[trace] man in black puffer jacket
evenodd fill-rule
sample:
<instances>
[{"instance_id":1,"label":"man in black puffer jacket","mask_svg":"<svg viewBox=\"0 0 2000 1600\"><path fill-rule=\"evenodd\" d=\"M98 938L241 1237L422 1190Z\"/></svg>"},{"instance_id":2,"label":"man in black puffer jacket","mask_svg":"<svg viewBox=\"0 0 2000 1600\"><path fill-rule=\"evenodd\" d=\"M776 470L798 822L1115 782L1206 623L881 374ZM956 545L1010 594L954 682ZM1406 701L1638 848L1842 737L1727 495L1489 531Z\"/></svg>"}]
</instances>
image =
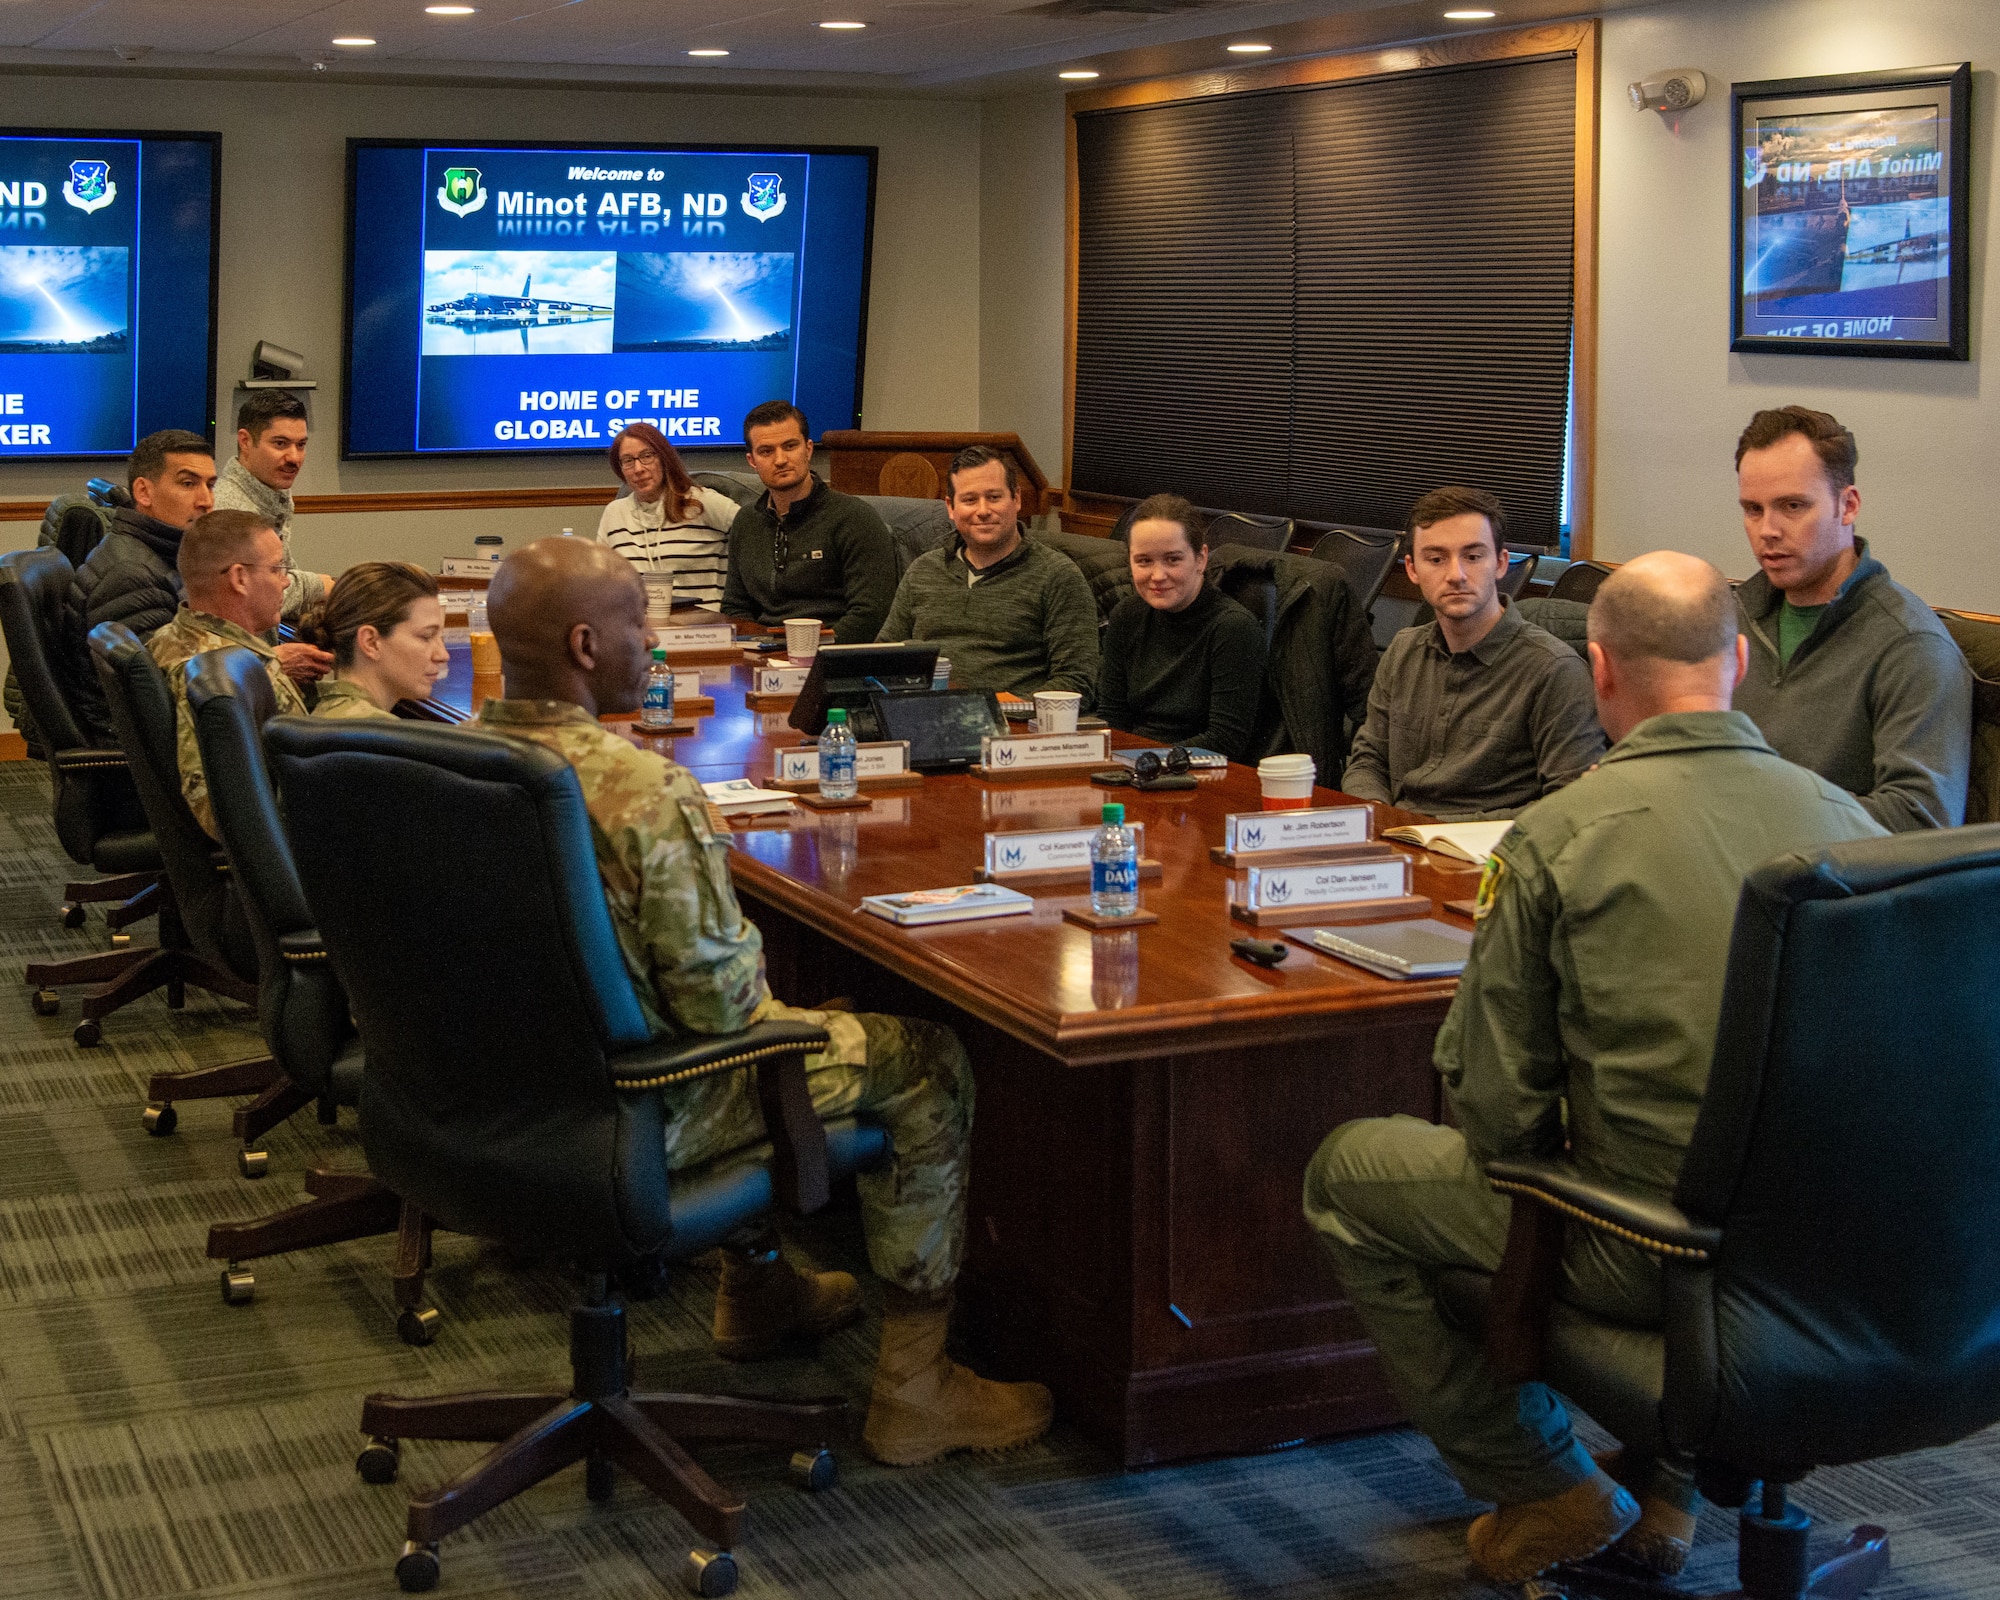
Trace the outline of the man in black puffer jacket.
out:
<instances>
[{"instance_id":1,"label":"man in black puffer jacket","mask_svg":"<svg viewBox=\"0 0 2000 1600\"><path fill-rule=\"evenodd\" d=\"M90 629L105 621L123 622L143 641L172 619L180 604L181 590L176 565L183 529L212 508L217 469L210 444L199 435L182 430L162 430L141 440L128 460L128 482L134 505L117 509L111 530L76 571L69 602L68 689L73 707L93 738L104 745L115 745L105 701L85 642Z\"/></svg>"}]
</instances>

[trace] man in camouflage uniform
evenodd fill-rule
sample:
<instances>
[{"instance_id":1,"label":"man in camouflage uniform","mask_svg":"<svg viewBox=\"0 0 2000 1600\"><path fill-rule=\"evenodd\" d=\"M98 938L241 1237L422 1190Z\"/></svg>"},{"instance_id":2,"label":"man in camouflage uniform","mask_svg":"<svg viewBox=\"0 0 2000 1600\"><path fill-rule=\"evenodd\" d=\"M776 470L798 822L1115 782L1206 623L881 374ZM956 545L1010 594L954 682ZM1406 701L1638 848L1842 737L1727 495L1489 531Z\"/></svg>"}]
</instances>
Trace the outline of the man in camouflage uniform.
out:
<instances>
[{"instance_id":1,"label":"man in camouflage uniform","mask_svg":"<svg viewBox=\"0 0 2000 1600\"><path fill-rule=\"evenodd\" d=\"M729 834L689 773L600 725L598 713L633 710L642 696L653 637L647 626L645 589L629 563L605 546L557 537L532 544L505 562L492 583L488 608L504 661L506 698L485 704L478 727L543 745L569 761L579 776L611 916L633 986L651 1025L661 1033L724 1034L771 1016L808 1020L829 1030L830 1047L805 1062L814 1105L824 1118L863 1112L887 1128L895 1154L885 1169L858 1178L870 1264L886 1284L882 1345L863 1439L879 1460L910 1466L960 1448L1000 1448L1030 1440L1047 1428L1052 1402L1042 1385L990 1383L950 1361L943 1352L952 1291L962 1258L973 1081L963 1048L948 1029L897 1017L794 1010L773 999L765 982L760 935L741 915L729 873ZM714 1333L722 1354L744 1359L769 1354L792 1334L816 1335L854 1320L861 1306L853 1278L843 1273L799 1273L768 1234L726 1251ZM666 1147L670 1169L686 1168L764 1140L765 1132L753 1081L741 1071L676 1087Z\"/></svg>"},{"instance_id":2,"label":"man in camouflage uniform","mask_svg":"<svg viewBox=\"0 0 2000 1600\"><path fill-rule=\"evenodd\" d=\"M1569 1156L1584 1177L1663 1198L1671 1195L1707 1083L1739 890L1749 871L1778 855L1883 833L1847 792L1779 758L1730 699L1746 659L1727 582L1705 561L1659 551L1628 563L1597 592L1588 625L1598 717L1614 744L1596 768L1525 810L1485 866L1473 951L1434 1051L1458 1127L1399 1118L1352 1121L1331 1133L1307 1170L1303 1201L1413 1423L1428 1434L1469 1493L1498 1504L1467 1532L1473 1562L1490 1578L1511 1583L1614 1544L1663 1574L1680 1570L1692 1538L1696 1501L1685 1473L1624 1453L1608 1475L1577 1442L1561 1402L1542 1385L1504 1382L1486 1362L1479 1339L1447 1324L1432 1293L1433 1274L1450 1267L1495 1270L1502 1256L1511 1204L1486 1183L1485 1160ZM1558 1292L1566 1302L1630 1327L1662 1322L1660 1269L1654 1259L1593 1229L1570 1230Z\"/></svg>"},{"instance_id":3,"label":"man in camouflage uniform","mask_svg":"<svg viewBox=\"0 0 2000 1600\"><path fill-rule=\"evenodd\" d=\"M218 836L187 695L187 663L196 655L235 644L259 656L272 683L279 713L306 714L303 698L272 647L258 635L276 627L288 577L288 565L283 544L267 519L245 510L219 510L198 517L182 537L177 562L185 599L170 622L158 629L147 642L147 650L166 677L176 705L178 763L183 795L200 826L212 837Z\"/></svg>"}]
</instances>

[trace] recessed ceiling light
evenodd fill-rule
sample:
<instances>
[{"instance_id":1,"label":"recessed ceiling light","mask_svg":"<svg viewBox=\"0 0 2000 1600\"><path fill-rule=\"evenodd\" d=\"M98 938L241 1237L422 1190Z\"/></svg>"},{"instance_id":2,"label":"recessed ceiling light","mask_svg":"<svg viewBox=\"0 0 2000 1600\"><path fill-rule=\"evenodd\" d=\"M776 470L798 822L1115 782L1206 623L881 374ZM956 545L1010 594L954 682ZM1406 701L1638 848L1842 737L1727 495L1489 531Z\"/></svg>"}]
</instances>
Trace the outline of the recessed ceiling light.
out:
<instances>
[{"instance_id":1,"label":"recessed ceiling light","mask_svg":"<svg viewBox=\"0 0 2000 1600\"><path fill-rule=\"evenodd\" d=\"M711 58L727 57L731 53L725 49L708 48L710 49L690 49L687 53L690 57Z\"/></svg>"},{"instance_id":2,"label":"recessed ceiling light","mask_svg":"<svg viewBox=\"0 0 2000 1600\"><path fill-rule=\"evenodd\" d=\"M1447 11L1443 14L1445 19L1458 21L1491 20L1497 15L1496 11L1484 9L1455 9Z\"/></svg>"},{"instance_id":3,"label":"recessed ceiling light","mask_svg":"<svg viewBox=\"0 0 2000 1600\"><path fill-rule=\"evenodd\" d=\"M373 37L357 36L341 36L330 41L334 46L351 48L370 47L374 46L377 42Z\"/></svg>"},{"instance_id":4,"label":"recessed ceiling light","mask_svg":"<svg viewBox=\"0 0 2000 1600\"><path fill-rule=\"evenodd\" d=\"M436 16L463 16L475 14L477 8L469 5L453 4L438 4L425 6L425 13Z\"/></svg>"},{"instance_id":5,"label":"recessed ceiling light","mask_svg":"<svg viewBox=\"0 0 2000 1600\"><path fill-rule=\"evenodd\" d=\"M1269 44L1259 43L1237 43L1226 46L1229 53L1248 54L1258 54L1267 53L1273 48Z\"/></svg>"},{"instance_id":6,"label":"recessed ceiling light","mask_svg":"<svg viewBox=\"0 0 2000 1600\"><path fill-rule=\"evenodd\" d=\"M1080 70L1065 70L1058 74L1059 78L1066 80L1090 80L1098 78L1100 74L1094 70Z\"/></svg>"},{"instance_id":7,"label":"recessed ceiling light","mask_svg":"<svg viewBox=\"0 0 2000 1600\"><path fill-rule=\"evenodd\" d=\"M841 31L848 31L864 29L868 24L858 21L824 21L817 24L821 29Z\"/></svg>"}]
</instances>

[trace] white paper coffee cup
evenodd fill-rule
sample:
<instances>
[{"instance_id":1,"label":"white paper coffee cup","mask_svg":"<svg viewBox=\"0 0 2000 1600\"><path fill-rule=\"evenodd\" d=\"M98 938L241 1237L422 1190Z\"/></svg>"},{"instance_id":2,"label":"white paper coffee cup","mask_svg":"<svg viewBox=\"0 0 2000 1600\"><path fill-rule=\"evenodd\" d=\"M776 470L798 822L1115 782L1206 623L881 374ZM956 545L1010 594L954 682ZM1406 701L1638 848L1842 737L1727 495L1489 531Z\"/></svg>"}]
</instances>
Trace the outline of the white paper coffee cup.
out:
<instances>
[{"instance_id":1,"label":"white paper coffee cup","mask_svg":"<svg viewBox=\"0 0 2000 1600\"><path fill-rule=\"evenodd\" d=\"M1309 802L1316 779L1316 765L1308 754L1288 754L1263 758L1257 768L1262 795L1266 802L1279 801L1296 804Z\"/></svg>"},{"instance_id":2,"label":"white paper coffee cup","mask_svg":"<svg viewBox=\"0 0 2000 1600\"><path fill-rule=\"evenodd\" d=\"M650 622L668 621L672 611L673 577L671 572L646 571L640 574L647 593L647 615Z\"/></svg>"},{"instance_id":3,"label":"white paper coffee cup","mask_svg":"<svg viewBox=\"0 0 2000 1600\"><path fill-rule=\"evenodd\" d=\"M785 621L786 653L791 661L799 663L809 662L817 655L823 622L816 618L796 618Z\"/></svg>"},{"instance_id":4,"label":"white paper coffee cup","mask_svg":"<svg viewBox=\"0 0 2000 1600\"><path fill-rule=\"evenodd\" d=\"M1035 728L1038 733L1071 733L1076 731L1081 705L1081 693L1065 691L1037 691L1033 697L1035 712Z\"/></svg>"}]
</instances>

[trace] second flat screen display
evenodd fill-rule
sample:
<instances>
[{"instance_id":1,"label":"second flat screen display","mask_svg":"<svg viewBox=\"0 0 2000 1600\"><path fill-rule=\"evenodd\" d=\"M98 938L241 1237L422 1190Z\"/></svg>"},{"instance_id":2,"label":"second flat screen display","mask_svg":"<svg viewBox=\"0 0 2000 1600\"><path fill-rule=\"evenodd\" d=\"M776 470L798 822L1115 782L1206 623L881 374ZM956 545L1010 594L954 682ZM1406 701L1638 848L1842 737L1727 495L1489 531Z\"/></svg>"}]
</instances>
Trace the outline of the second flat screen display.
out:
<instances>
[{"instance_id":1,"label":"second flat screen display","mask_svg":"<svg viewBox=\"0 0 2000 1600\"><path fill-rule=\"evenodd\" d=\"M602 450L626 422L648 420L684 449L740 444L743 414L764 400L788 399L806 411L815 433L854 425L858 415L874 163L873 150L588 150L351 141L346 451L349 456Z\"/></svg>"}]
</instances>

